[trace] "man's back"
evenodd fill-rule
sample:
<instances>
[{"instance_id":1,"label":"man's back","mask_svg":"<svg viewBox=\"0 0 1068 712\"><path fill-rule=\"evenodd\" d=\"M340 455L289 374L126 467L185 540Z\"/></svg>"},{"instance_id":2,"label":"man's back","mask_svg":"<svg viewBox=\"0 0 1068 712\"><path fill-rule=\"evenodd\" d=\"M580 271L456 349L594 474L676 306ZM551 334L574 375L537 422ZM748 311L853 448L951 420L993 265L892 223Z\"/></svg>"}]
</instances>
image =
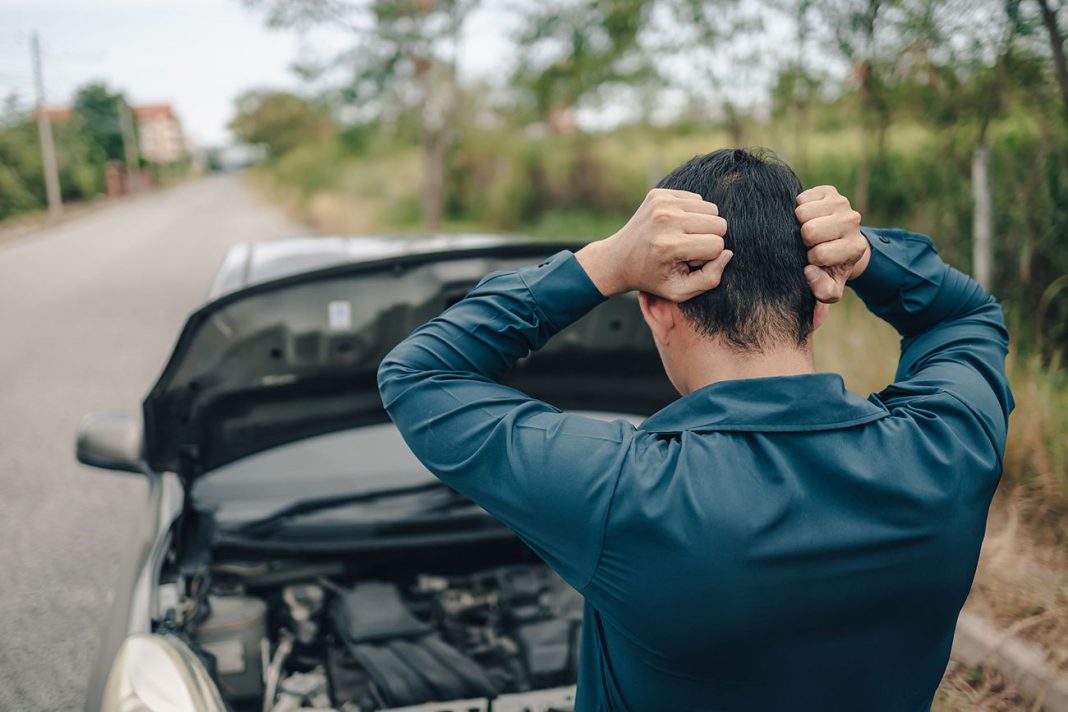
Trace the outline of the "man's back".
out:
<instances>
[{"instance_id":1,"label":"man's back","mask_svg":"<svg viewBox=\"0 0 1068 712\"><path fill-rule=\"evenodd\" d=\"M870 309L902 333L901 359L894 385L867 400L846 393L838 375L818 374L722 381L694 390L635 428L624 421L602 422L567 413L497 383L510 366L604 299L574 255L562 253L535 268L491 276L447 313L420 328L386 358L378 375L384 404L413 451L437 476L505 522L586 598L577 712L717 710L922 710L929 706L948 659L957 614L971 585L990 500L998 481L1012 398L1004 372L1007 337L999 305L975 283L940 261L929 238L901 231L867 231L872 262L852 286Z\"/></svg>"},{"instance_id":2,"label":"man's back","mask_svg":"<svg viewBox=\"0 0 1068 712\"><path fill-rule=\"evenodd\" d=\"M663 466L653 469L649 453L641 470L622 473L609 517L599 567L584 592L590 602L585 640L590 658L603 661L589 687L606 689L612 709L816 709L925 710L945 666L957 614L969 590L984 529L986 509L1001 470L993 447L979 450L965 444L980 436L958 416L958 403L939 396L866 401L845 392L839 376L817 375L724 382L696 391L643 424L636 446L655 451ZM707 422L709 413L729 413L721 422Z\"/></svg>"}]
</instances>

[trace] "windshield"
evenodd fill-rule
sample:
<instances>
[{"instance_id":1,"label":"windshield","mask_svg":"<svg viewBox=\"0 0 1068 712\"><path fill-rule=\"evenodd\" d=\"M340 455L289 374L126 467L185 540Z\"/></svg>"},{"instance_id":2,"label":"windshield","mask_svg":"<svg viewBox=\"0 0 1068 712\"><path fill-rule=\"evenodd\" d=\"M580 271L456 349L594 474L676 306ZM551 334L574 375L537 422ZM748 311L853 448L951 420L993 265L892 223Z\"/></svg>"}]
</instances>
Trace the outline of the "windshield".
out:
<instances>
[{"instance_id":1,"label":"windshield","mask_svg":"<svg viewBox=\"0 0 1068 712\"><path fill-rule=\"evenodd\" d=\"M392 490L412 490L410 494L402 494L389 500L375 499L346 506L344 512L333 512L336 517L382 520L411 515L427 508L440 507L449 493L432 491L436 479L413 455L391 422L349 429L306 439L264 451L206 473L193 484L192 499L196 510L213 512L216 524L224 528L231 528L276 515L300 502L336 498L340 503L362 495ZM637 424L643 419L639 416L593 412L585 412L590 416L608 420L621 418ZM305 517L315 516L316 512L308 512ZM317 509L319 516L329 516ZM422 491L425 484L430 491Z\"/></svg>"},{"instance_id":2,"label":"windshield","mask_svg":"<svg viewBox=\"0 0 1068 712\"><path fill-rule=\"evenodd\" d=\"M273 514L282 507L302 500L335 496L341 498L387 489L403 488L436 481L411 453L396 429L390 422L326 434L267 450L209 472L195 482L192 490L193 504L199 510L214 510L217 523L249 521Z\"/></svg>"}]
</instances>

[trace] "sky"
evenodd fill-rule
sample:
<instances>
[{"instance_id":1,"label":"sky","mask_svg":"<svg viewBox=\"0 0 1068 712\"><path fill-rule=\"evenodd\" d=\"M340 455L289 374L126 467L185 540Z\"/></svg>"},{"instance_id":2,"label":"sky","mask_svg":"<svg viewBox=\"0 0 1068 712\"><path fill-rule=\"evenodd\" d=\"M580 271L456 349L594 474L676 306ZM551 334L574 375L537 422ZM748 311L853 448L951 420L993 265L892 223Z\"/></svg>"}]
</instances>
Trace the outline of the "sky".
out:
<instances>
[{"instance_id":1,"label":"sky","mask_svg":"<svg viewBox=\"0 0 1068 712\"><path fill-rule=\"evenodd\" d=\"M112 89L122 90L133 105L165 102L173 104L191 141L200 146L220 145L231 140L226 125L232 115L234 97L249 88L300 88L289 66L300 57L302 48L320 51L334 43L340 48L343 38L322 34L303 38L293 31L267 29L263 15L247 8L238 0L0 0L0 99L16 91L25 107L33 106L34 92L30 39L35 31L40 38L47 104L68 105L76 89L89 81L104 80ZM469 22L461 65L463 77L491 75L508 58L509 46L493 15L484 13Z\"/></svg>"}]
</instances>

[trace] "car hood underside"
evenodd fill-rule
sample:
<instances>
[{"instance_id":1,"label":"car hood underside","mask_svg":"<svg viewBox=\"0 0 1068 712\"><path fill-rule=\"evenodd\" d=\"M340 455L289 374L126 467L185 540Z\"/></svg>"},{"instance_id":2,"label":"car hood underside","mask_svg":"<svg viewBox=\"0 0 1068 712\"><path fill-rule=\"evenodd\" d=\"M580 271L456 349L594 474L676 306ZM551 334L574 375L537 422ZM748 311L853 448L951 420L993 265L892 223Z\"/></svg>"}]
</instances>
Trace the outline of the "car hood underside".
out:
<instances>
[{"instance_id":1,"label":"car hood underside","mask_svg":"<svg viewBox=\"0 0 1068 712\"><path fill-rule=\"evenodd\" d=\"M225 294L196 311L187 321L166 368L144 402L146 458L152 470L177 472L187 481L204 472L271 447L341 429L387 421L376 384L377 367L383 357L411 331L460 299L487 273L529 265L562 248L559 244L506 241L496 245L408 255L318 269L258 284ZM611 299L553 338L543 350L522 360L504 382L561 408L648 414L667 404L677 395L665 378L653 343L632 294Z\"/></svg>"}]
</instances>

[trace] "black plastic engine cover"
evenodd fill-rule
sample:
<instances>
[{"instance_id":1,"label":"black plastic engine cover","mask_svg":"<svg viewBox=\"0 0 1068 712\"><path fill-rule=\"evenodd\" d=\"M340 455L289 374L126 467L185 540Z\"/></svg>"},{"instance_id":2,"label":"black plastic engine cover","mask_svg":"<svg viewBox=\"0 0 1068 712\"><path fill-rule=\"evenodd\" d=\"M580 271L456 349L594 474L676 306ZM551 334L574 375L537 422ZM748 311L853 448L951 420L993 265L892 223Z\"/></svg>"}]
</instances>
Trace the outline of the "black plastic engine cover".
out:
<instances>
[{"instance_id":1,"label":"black plastic engine cover","mask_svg":"<svg viewBox=\"0 0 1068 712\"><path fill-rule=\"evenodd\" d=\"M372 679L387 704L394 706L414 705L430 700L443 700L496 695L501 692L480 666L444 641L426 624L416 618L405 606L395 585L377 582L360 583L338 598L334 611L335 624L338 632L353 657Z\"/></svg>"},{"instance_id":2,"label":"black plastic engine cover","mask_svg":"<svg viewBox=\"0 0 1068 712\"><path fill-rule=\"evenodd\" d=\"M395 584L380 582L366 582L359 584L337 598L335 605L335 618L339 632L349 644L354 644L427 634L432 630L429 625L417 619L404 604Z\"/></svg>"}]
</instances>

